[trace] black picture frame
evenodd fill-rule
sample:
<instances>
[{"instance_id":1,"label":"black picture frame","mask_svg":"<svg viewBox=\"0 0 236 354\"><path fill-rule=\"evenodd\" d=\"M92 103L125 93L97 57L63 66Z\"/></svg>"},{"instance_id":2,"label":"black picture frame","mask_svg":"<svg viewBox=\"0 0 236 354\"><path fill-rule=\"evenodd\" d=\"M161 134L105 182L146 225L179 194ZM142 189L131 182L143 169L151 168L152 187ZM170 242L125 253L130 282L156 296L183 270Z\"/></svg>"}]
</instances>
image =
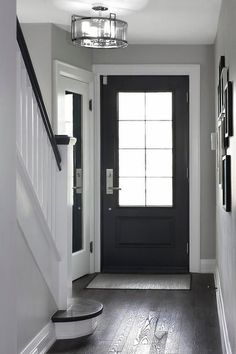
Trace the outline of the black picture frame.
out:
<instances>
[{"instance_id":1,"label":"black picture frame","mask_svg":"<svg viewBox=\"0 0 236 354\"><path fill-rule=\"evenodd\" d=\"M225 67L225 56L221 56L220 58L219 65L219 69L218 88L218 119L222 119L222 115L225 111L225 103L224 90L224 86L225 86L229 76L229 73L228 68Z\"/></svg>"},{"instance_id":2,"label":"black picture frame","mask_svg":"<svg viewBox=\"0 0 236 354\"><path fill-rule=\"evenodd\" d=\"M223 207L227 213L231 211L231 156L229 155L224 155L222 158L222 201Z\"/></svg>"},{"instance_id":3,"label":"black picture frame","mask_svg":"<svg viewBox=\"0 0 236 354\"><path fill-rule=\"evenodd\" d=\"M221 73L224 66L225 68L225 56L221 56L219 62L219 80L221 75Z\"/></svg>"},{"instance_id":4,"label":"black picture frame","mask_svg":"<svg viewBox=\"0 0 236 354\"><path fill-rule=\"evenodd\" d=\"M225 95L225 89L229 80L229 69L227 67L223 67L221 72L220 81L221 100L221 113L225 113L226 106Z\"/></svg>"},{"instance_id":5,"label":"black picture frame","mask_svg":"<svg viewBox=\"0 0 236 354\"><path fill-rule=\"evenodd\" d=\"M228 81L226 85L224 90L225 102L225 137L226 139L233 135L233 85L231 81Z\"/></svg>"}]
</instances>

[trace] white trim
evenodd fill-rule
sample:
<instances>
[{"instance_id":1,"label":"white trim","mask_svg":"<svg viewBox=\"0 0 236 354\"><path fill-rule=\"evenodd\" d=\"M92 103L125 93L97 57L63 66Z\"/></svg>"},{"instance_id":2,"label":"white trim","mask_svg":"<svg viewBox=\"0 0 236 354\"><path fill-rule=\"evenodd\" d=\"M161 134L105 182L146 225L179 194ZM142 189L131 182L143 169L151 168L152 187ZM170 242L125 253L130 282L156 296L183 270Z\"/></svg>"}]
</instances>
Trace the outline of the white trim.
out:
<instances>
[{"instance_id":1,"label":"white trim","mask_svg":"<svg viewBox=\"0 0 236 354\"><path fill-rule=\"evenodd\" d=\"M34 209L39 221L42 228L43 229L43 233L49 246L57 261L60 261L61 259L59 252L53 239L45 217L43 213L38 199L33 186L26 169L22 158L20 154L17 149L17 171L24 182L24 184L30 197L30 198L33 202Z\"/></svg>"},{"instance_id":2,"label":"white trim","mask_svg":"<svg viewBox=\"0 0 236 354\"><path fill-rule=\"evenodd\" d=\"M48 350L53 344L56 340L55 331L53 323L49 322L31 341L21 352L20 354L45 354Z\"/></svg>"},{"instance_id":3,"label":"white trim","mask_svg":"<svg viewBox=\"0 0 236 354\"><path fill-rule=\"evenodd\" d=\"M201 273L210 273L214 274L215 273L216 261L215 259L201 259Z\"/></svg>"},{"instance_id":4,"label":"white trim","mask_svg":"<svg viewBox=\"0 0 236 354\"><path fill-rule=\"evenodd\" d=\"M185 75L189 76L189 107L190 119L189 130L189 139L190 143L189 150L190 157L189 166L189 172L190 182L189 186L190 194L190 206L189 210L190 220L190 272L200 272L200 65L188 65L178 64L174 65L94 65L93 70L96 75L95 78L95 134L94 138L95 146L95 195L95 248L95 271L100 272L101 253L100 216L100 201L101 197L100 192L100 163L101 159L100 144L100 75Z\"/></svg>"},{"instance_id":5,"label":"white trim","mask_svg":"<svg viewBox=\"0 0 236 354\"><path fill-rule=\"evenodd\" d=\"M216 296L217 302L217 306L219 322L220 326L221 338L222 348L223 354L232 354L232 352L229 338L226 320L224 308L224 304L223 299L221 286L219 272L219 271L216 265L215 272L215 285L217 288Z\"/></svg>"},{"instance_id":6,"label":"white trim","mask_svg":"<svg viewBox=\"0 0 236 354\"><path fill-rule=\"evenodd\" d=\"M60 262L61 258L58 250L47 224L30 179L25 168L21 156L17 150L17 157L16 161L17 165L16 181L17 195L17 222L38 267L55 301L58 306L59 302L58 291L59 283L59 279L58 275Z\"/></svg>"},{"instance_id":7,"label":"white trim","mask_svg":"<svg viewBox=\"0 0 236 354\"><path fill-rule=\"evenodd\" d=\"M83 167L87 172L87 176L84 180L84 187L87 191L86 204L84 201L84 205L87 205L87 209L84 213L86 229L89 236L89 242L94 242L94 192L93 188L94 184L94 158L93 154L94 148L93 149L94 119L93 112L88 110L88 114L86 116L86 139L84 135L84 141L86 145L84 145L85 156L84 157L84 162L87 165ZM94 93L93 82L94 74L88 71L57 60L55 60L53 64L53 121L54 131L59 132L58 119L59 114L58 109L58 92L61 86L61 78L70 79L74 80L83 84L88 84L88 100L93 99L93 91ZM94 273L94 255L89 253L90 257L89 271ZM72 225L68 225L68 237L72 239ZM72 255L70 255L70 259L68 259L69 269L72 269ZM68 273L68 281L70 282L71 277ZM69 245L72 240L68 240Z\"/></svg>"}]
</instances>

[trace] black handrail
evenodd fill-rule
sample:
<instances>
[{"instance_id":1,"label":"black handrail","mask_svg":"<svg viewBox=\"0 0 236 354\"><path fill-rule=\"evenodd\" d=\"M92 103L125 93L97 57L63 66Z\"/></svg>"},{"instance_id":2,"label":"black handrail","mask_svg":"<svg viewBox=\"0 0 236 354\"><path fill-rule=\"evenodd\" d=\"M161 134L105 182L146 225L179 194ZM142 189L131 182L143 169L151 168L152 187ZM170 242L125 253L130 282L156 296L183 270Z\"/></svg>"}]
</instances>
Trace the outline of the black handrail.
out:
<instances>
[{"instance_id":1,"label":"black handrail","mask_svg":"<svg viewBox=\"0 0 236 354\"><path fill-rule=\"evenodd\" d=\"M52 128L50 123L42 95L38 82L32 62L30 56L25 40L23 34L20 24L17 17L17 41L23 58L28 75L30 80L35 97L37 102L46 131L54 153L59 170L61 170L61 158Z\"/></svg>"}]
</instances>

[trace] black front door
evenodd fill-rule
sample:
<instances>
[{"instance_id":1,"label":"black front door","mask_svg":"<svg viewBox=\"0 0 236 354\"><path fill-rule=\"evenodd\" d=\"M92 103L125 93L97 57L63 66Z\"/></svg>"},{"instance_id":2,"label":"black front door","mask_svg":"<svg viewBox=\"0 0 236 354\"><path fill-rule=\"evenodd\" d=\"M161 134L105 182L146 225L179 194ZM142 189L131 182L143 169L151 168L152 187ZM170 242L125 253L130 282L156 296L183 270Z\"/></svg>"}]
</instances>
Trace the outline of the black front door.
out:
<instances>
[{"instance_id":1,"label":"black front door","mask_svg":"<svg viewBox=\"0 0 236 354\"><path fill-rule=\"evenodd\" d=\"M189 111L188 102L189 78L185 76L109 76L105 83L101 79L101 135L102 225L102 272L188 272L189 266L188 246L189 238L189 195L188 172L188 149Z\"/></svg>"}]
</instances>

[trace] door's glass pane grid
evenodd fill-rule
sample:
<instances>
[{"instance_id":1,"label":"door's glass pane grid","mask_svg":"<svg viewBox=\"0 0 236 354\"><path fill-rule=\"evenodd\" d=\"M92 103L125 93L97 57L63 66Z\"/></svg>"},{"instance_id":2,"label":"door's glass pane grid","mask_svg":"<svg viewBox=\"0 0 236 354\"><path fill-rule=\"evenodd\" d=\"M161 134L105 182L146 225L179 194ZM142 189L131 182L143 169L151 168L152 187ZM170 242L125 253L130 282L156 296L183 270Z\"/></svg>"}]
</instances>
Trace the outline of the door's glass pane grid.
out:
<instances>
[{"instance_id":1,"label":"door's glass pane grid","mask_svg":"<svg viewBox=\"0 0 236 354\"><path fill-rule=\"evenodd\" d=\"M121 189L119 192L119 206L173 206L173 177L172 124L172 92L144 93L119 93L119 152L119 185ZM137 107L139 108L137 113Z\"/></svg>"}]
</instances>

